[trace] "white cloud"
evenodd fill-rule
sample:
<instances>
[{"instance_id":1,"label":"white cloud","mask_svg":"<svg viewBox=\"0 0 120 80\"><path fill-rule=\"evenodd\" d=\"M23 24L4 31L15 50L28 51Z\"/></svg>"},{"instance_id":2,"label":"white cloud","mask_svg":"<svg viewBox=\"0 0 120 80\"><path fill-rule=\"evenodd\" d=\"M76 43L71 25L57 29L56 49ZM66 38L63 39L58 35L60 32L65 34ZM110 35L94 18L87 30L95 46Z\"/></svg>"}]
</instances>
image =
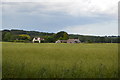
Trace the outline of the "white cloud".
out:
<instances>
[{"instance_id":1,"label":"white cloud","mask_svg":"<svg viewBox=\"0 0 120 80\"><path fill-rule=\"evenodd\" d=\"M87 22L86 21L86 25L84 25L70 26L63 29L70 33L84 34L93 35L117 35L118 33L117 21L118 9L118 1L120 0L3 0L1 1L6 3L3 3L3 14L10 14L8 15L15 14L21 14L34 15L38 15L43 14L43 15L47 14L51 16L49 13L51 13L55 14L59 16L58 13L63 13L63 14L72 16L76 17L81 16L86 18L87 17L101 17L105 16L114 18L113 20L109 20L109 23L108 21L99 23L95 22L94 24L87 24ZM16 2L14 3L9 3L11 2ZM24 3L19 3L22 2ZM103 21L105 21L104 19ZM113 21L114 20L116 21Z\"/></svg>"},{"instance_id":2,"label":"white cloud","mask_svg":"<svg viewBox=\"0 0 120 80\"><path fill-rule=\"evenodd\" d=\"M75 34L88 35L102 35L100 36L104 35L102 36L107 35L118 35L118 22L116 21L109 21L111 22L106 22L91 24L83 25L71 26L65 27L67 28L61 29L67 31L69 33Z\"/></svg>"},{"instance_id":3,"label":"white cloud","mask_svg":"<svg viewBox=\"0 0 120 80\"><path fill-rule=\"evenodd\" d=\"M0 31L2 28L2 6L0 2Z\"/></svg>"},{"instance_id":4,"label":"white cloud","mask_svg":"<svg viewBox=\"0 0 120 80\"><path fill-rule=\"evenodd\" d=\"M15 0L15 2L19 1L22 2L40 2L38 3L26 3L22 4L24 3L17 5L19 4L15 3L16 4L17 4L14 8L14 5L12 4L11 6L9 3L7 4L2 4L7 6L4 6L9 9L6 9L10 11L11 9L12 11L22 9L31 9L31 13L40 13L42 11L56 12L60 12L65 13L69 15L76 16L90 16L94 17L95 16L106 15L110 16L117 17L118 3L119 0ZM11 2L9 1L14 2L14 0L13 0L3 0L3 2ZM42 7L44 8L41 8Z\"/></svg>"}]
</instances>

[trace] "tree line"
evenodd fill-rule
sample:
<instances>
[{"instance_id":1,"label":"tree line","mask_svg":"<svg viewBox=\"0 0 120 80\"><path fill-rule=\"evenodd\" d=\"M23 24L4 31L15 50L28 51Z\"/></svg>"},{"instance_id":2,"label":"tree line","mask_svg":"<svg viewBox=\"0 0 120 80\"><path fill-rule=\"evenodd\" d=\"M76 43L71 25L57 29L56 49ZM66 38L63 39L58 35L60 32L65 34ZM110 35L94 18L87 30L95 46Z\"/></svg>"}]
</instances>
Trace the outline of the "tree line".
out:
<instances>
[{"instance_id":1,"label":"tree line","mask_svg":"<svg viewBox=\"0 0 120 80\"><path fill-rule=\"evenodd\" d=\"M55 43L56 40L66 40L70 38L73 39L80 39L81 42L86 43L119 43L120 41L120 36L102 36L104 37L98 36L87 36L83 35L69 34L67 32L63 31L61 31L57 33L49 33L43 32L33 31L17 30L14 29L10 30L4 30L0 31L1 34L2 32L1 36L2 34L2 39L0 39L0 41L7 42L32 42L32 39L35 37L41 37L45 39L45 40L41 42L43 43Z\"/></svg>"}]
</instances>

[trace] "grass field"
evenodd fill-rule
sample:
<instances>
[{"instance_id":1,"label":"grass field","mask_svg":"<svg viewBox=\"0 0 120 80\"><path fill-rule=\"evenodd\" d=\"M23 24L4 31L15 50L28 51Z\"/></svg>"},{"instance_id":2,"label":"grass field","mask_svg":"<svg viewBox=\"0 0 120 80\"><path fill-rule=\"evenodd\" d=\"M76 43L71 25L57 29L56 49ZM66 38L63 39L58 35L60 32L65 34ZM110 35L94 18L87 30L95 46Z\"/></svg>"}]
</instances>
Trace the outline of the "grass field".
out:
<instances>
[{"instance_id":1,"label":"grass field","mask_svg":"<svg viewBox=\"0 0 120 80\"><path fill-rule=\"evenodd\" d=\"M2 43L0 43L0 80L2 77Z\"/></svg>"},{"instance_id":2,"label":"grass field","mask_svg":"<svg viewBox=\"0 0 120 80\"><path fill-rule=\"evenodd\" d=\"M3 51L2 57L3 59L3 64L2 77L5 78L116 78L118 75L118 44L106 43L93 43L89 44L85 43L77 44L65 44L43 43L39 43L41 44L35 43L36 44L30 43L2 43L3 45L2 49Z\"/></svg>"}]
</instances>

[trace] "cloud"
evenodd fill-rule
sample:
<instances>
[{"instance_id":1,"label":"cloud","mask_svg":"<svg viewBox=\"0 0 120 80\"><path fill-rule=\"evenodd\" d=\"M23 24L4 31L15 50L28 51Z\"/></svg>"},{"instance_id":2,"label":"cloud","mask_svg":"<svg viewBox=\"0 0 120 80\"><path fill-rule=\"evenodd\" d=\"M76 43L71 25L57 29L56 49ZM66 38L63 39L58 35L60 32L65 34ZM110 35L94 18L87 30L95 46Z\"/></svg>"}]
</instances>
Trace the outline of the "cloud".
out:
<instances>
[{"instance_id":1,"label":"cloud","mask_svg":"<svg viewBox=\"0 0 120 80\"><path fill-rule=\"evenodd\" d=\"M3 3L0 3L0 29L2 29L2 5L1 4Z\"/></svg>"},{"instance_id":2,"label":"cloud","mask_svg":"<svg viewBox=\"0 0 120 80\"><path fill-rule=\"evenodd\" d=\"M117 29L118 5L118 1L120 0L53 0L55 1L51 0L20 0L22 1L14 0L5 0L1 1L4 3L2 4L3 10L3 19L4 27L7 28L12 26L12 28L19 28L33 30L38 30L51 32L55 32L61 30L65 30L70 33L88 34L99 35L117 35ZM18 27L21 25L23 27Z\"/></svg>"},{"instance_id":3,"label":"cloud","mask_svg":"<svg viewBox=\"0 0 120 80\"><path fill-rule=\"evenodd\" d=\"M102 35L100 36L109 35L118 35L118 22L116 21L109 21L107 22L98 23L90 24L82 25L70 26L66 27L63 29L61 30L64 30L68 32L69 33L75 34L88 35Z\"/></svg>"},{"instance_id":4,"label":"cloud","mask_svg":"<svg viewBox=\"0 0 120 80\"><path fill-rule=\"evenodd\" d=\"M73 16L85 16L94 17L98 17L102 15L110 16L115 17L117 17L118 3L119 0L108 0L110 1L106 0L79 0L53 0L55 1L51 0L51 1L46 0L42 1L44 0L37 1L39 0L33 1L34 0L29 1L27 0L23 0L23 2L27 2L29 3L16 3L10 4L12 3L3 4L3 8L4 6L6 10L7 8L7 11L14 12L21 12L21 14L24 10L24 12L28 12L28 14L37 14L44 13L45 15L45 12L57 12L62 13ZM4 1L2 2L7 2L8 0ZM33 2L33 3L31 3L29 2ZM38 2L36 3L34 3L34 2Z\"/></svg>"}]
</instances>

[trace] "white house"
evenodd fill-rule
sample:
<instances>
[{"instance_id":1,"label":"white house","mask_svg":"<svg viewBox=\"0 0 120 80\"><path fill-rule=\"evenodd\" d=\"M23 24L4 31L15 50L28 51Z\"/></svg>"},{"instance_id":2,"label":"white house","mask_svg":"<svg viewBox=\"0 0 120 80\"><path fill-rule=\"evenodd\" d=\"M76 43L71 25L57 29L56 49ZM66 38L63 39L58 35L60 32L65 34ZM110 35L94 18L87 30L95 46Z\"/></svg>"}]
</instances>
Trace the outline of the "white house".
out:
<instances>
[{"instance_id":1,"label":"white house","mask_svg":"<svg viewBox=\"0 0 120 80\"><path fill-rule=\"evenodd\" d=\"M34 37L32 41L33 43L37 42L41 43L41 40L45 40L44 39L39 37L35 37L35 39Z\"/></svg>"}]
</instances>

